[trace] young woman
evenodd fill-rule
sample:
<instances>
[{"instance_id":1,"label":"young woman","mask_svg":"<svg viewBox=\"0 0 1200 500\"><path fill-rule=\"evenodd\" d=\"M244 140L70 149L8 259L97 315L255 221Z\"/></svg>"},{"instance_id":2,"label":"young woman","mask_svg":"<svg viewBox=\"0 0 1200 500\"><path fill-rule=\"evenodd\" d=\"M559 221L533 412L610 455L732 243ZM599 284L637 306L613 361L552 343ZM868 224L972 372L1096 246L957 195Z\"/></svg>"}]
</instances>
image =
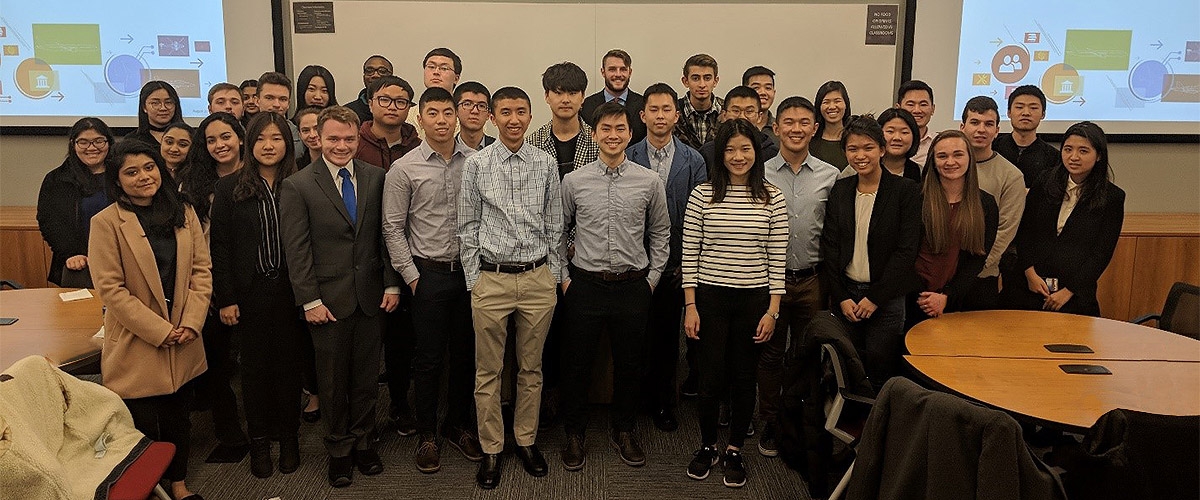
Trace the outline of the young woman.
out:
<instances>
[{"instance_id":1,"label":"young woman","mask_svg":"<svg viewBox=\"0 0 1200 500\"><path fill-rule=\"evenodd\" d=\"M877 120L883 130L886 143L883 165L890 173L910 179L920 185L922 184L922 169L916 162L911 160L911 156L915 155L919 147L918 135L919 128L914 117L909 111L899 108L889 108L881 112Z\"/></svg>"},{"instance_id":2,"label":"young woman","mask_svg":"<svg viewBox=\"0 0 1200 500\"><path fill-rule=\"evenodd\" d=\"M818 108L816 119L818 127L810 144L810 152L818 158L840 169L847 166L848 162L840 143L842 132L851 115L850 100L845 86L839 81L829 81L820 86L813 102Z\"/></svg>"},{"instance_id":3,"label":"young woman","mask_svg":"<svg viewBox=\"0 0 1200 500\"><path fill-rule=\"evenodd\" d=\"M1125 192L1111 182L1111 171L1105 134L1098 125L1087 121L1074 124L1065 132L1061 152L1062 162L1033 185L1027 197L1026 207L1016 239L1020 269L1024 270L1026 290L1015 290L1022 305L1029 309L1040 309L1094 316L1101 316L1096 294L1097 282L1112 257L1123 224Z\"/></svg>"},{"instance_id":4,"label":"young woman","mask_svg":"<svg viewBox=\"0 0 1200 500\"><path fill-rule=\"evenodd\" d=\"M244 129L233 115L225 112L216 112L204 119L196 129L192 142L195 146L190 149L184 169L180 171L179 180L185 200L195 208L202 222L207 229L214 186L218 179L236 172L242 165L242 148L245 136Z\"/></svg>"},{"instance_id":5,"label":"young woman","mask_svg":"<svg viewBox=\"0 0 1200 500\"><path fill-rule=\"evenodd\" d=\"M206 369L205 352L198 339L209 305L211 282L209 249L194 210L179 198L171 176L164 173L163 161L156 148L139 141L123 141L115 146L107 162L104 177L106 190L115 202L92 218L88 249L90 271L97 291L107 309L101 359L102 384L123 398L137 428L151 439L173 443L177 449L163 477L169 481L174 499L201 500L185 485L190 439L188 404L191 381Z\"/></svg>"},{"instance_id":6,"label":"young woman","mask_svg":"<svg viewBox=\"0 0 1200 500\"><path fill-rule=\"evenodd\" d=\"M309 65L302 69L297 78L296 90L301 96L299 104L300 108L312 106L321 109L331 106L337 105L334 79L331 73L323 66L315 65Z\"/></svg>"},{"instance_id":7,"label":"young woman","mask_svg":"<svg viewBox=\"0 0 1200 500\"><path fill-rule=\"evenodd\" d=\"M682 243L682 264L686 336L697 341L700 371L699 392L699 414L702 442L687 470L689 478L705 479L719 459L723 462L725 486L739 487L745 484L746 476L741 451L756 403L756 370L760 345L771 338L784 292L788 220L783 194L764 180L764 163L755 126L743 118L722 122L717 132L714 151L723 155L722 167L713 169L711 181L693 188L687 205ZM722 456L717 447L719 400L727 395L731 402L730 438Z\"/></svg>"},{"instance_id":8,"label":"young woman","mask_svg":"<svg viewBox=\"0 0 1200 500\"><path fill-rule=\"evenodd\" d=\"M183 121L180 99L176 90L168 83L156 80L147 82L141 89L139 97L138 122L138 128L125 137L143 141L158 149L165 129L170 123Z\"/></svg>"},{"instance_id":9,"label":"young woman","mask_svg":"<svg viewBox=\"0 0 1200 500\"><path fill-rule=\"evenodd\" d=\"M253 116L258 113L259 109L257 100L258 80L243 80L239 87L242 94L243 110L243 116L241 123L245 126Z\"/></svg>"},{"instance_id":10,"label":"young woman","mask_svg":"<svg viewBox=\"0 0 1200 500\"><path fill-rule=\"evenodd\" d=\"M181 167L186 159L191 146L195 129L183 122L174 122L166 127L163 133L160 151L166 163L165 167L173 176L177 176Z\"/></svg>"},{"instance_id":11,"label":"young woman","mask_svg":"<svg viewBox=\"0 0 1200 500\"><path fill-rule=\"evenodd\" d=\"M919 289L920 285L914 266L921 240L921 192L916 183L888 172L882 165L886 143L882 129L871 116L853 117L842 132L845 154L856 175L838 180L829 193L821 239L822 270L828 280L833 311L847 327L863 361L869 377L877 390L889 378L897 373L903 344L906 293Z\"/></svg>"},{"instance_id":12,"label":"young woman","mask_svg":"<svg viewBox=\"0 0 1200 500\"><path fill-rule=\"evenodd\" d=\"M916 270L922 285L921 292L909 296L905 327L910 327L925 319L960 310L963 294L971 290L997 234L999 216L997 203L993 197L978 188L978 175L968 137L958 130L947 130L937 135L931 144L922 189L923 196L921 214L924 229L922 243L916 262Z\"/></svg>"},{"instance_id":13,"label":"young woman","mask_svg":"<svg viewBox=\"0 0 1200 500\"><path fill-rule=\"evenodd\" d=\"M214 306L218 308L221 322L232 327L240 342L242 366L242 395L250 440L251 472L259 478L271 477L273 467L270 451L270 436L276 436L280 442L278 468L281 473L292 473L299 467L300 377L300 346L306 333L293 294L284 259L279 229L278 189L282 180L296 171L289 128L283 117L275 113L262 113L251 120L248 127L245 166L235 174L220 179L216 184L211 226L211 240L214 282Z\"/></svg>"},{"instance_id":14,"label":"young woman","mask_svg":"<svg viewBox=\"0 0 1200 500\"><path fill-rule=\"evenodd\" d=\"M296 159L297 169L303 168L317 159L321 157L321 144L317 128L317 117L320 112L320 108L310 106L299 109L294 118L302 140L305 146L305 151L296 151Z\"/></svg>"},{"instance_id":15,"label":"young woman","mask_svg":"<svg viewBox=\"0 0 1200 500\"><path fill-rule=\"evenodd\" d=\"M112 132L100 118L87 117L79 119L69 130L66 159L44 177L38 196L37 219L40 232L53 252L47 281L65 287L91 287L92 282L86 269L88 264L87 244L91 218L109 205L110 200L103 186L105 165L113 140Z\"/></svg>"}]
</instances>

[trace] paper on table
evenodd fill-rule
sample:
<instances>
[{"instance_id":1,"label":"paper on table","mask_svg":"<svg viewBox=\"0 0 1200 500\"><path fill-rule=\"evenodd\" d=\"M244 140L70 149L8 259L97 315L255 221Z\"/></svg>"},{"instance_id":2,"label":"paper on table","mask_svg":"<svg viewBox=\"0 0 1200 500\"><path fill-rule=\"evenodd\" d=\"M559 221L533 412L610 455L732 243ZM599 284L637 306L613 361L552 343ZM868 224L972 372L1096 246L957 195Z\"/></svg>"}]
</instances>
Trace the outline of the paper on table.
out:
<instances>
[{"instance_id":1,"label":"paper on table","mask_svg":"<svg viewBox=\"0 0 1200 500\"><path fill-rule=\"evenodd\" d=\"M70 292L64 292L59 294L61 300L65 302L79 300L88 299L93 297L90 292L86 289L81 289Z\"/></svg>"}]
</instances>

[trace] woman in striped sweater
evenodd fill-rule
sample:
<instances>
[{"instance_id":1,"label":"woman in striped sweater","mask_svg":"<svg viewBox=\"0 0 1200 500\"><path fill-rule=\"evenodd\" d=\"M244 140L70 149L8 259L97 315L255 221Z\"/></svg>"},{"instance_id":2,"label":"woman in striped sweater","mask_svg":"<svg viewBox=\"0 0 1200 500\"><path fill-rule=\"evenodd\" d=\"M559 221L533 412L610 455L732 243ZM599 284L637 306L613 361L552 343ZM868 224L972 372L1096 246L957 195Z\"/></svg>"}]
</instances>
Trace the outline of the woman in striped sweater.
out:
<instances>
[{"instance_id":1,"label":"woman in striped sweater","mask_svg":"<svg viewBox=\"0 0 1200 500\"><path fill-rule=\"evenodd\" d=\"M784 292L788 223L785 202L781 191L764 181L764 161L753 124L743 119L724 121L717 132L714 151L724 156L720 167L712 169L710 182L699 185L691 193L684 219L682 273L685 302L685 331L688 337L699 341L699 414L702 444L686 471L691 479L704 479L721 456L717 449L718 397L728 393L731 400L730 438L723 457L724 485L737 488L745 484L746 476L740 453L756 402L755 377L760 345L771 337Z\"/></svg>"}]
</instances>

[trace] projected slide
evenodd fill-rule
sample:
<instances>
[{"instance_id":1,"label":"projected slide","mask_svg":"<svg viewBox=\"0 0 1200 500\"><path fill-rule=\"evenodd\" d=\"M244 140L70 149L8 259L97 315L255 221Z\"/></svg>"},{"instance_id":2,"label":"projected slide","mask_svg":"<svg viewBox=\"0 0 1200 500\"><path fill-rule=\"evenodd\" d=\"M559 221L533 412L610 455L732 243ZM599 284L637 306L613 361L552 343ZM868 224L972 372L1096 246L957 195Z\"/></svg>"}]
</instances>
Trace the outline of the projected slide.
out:
<instances>
[{"instance_id":1,"label":"projected slide","mask_svg":"<svg viewBox=\"0 0 1200 500\"><path fill-rule=\"evenodd\" d=\"M1124 0L1097 0L1083 5L1079 2L1050 2L1043 0L964 0L957 78L955 112L959 113L968 99L981 94L996 98L1004 118L1008 93L1021 84L1039 85L1048 98L1047 119L1069 121L1200 122L1200 9L1200 3L1193 0L1144 0L1132 3Z\"/></svg>"},{"instance_id":2,"label":"projected slide","mask_svg":"<svg viewBox=\"0 0 1200 500\"><path fill-rule=\"evenodd\" d=\"M179 92L185 117L207 116L205 93L211 85L226 80L225 42L221 0L190 0L186 2L131 0L98 3L85 0L23 1L2 0L0 14L0 116L128 116L137 114L138 96L142 84L151 80L167 81Z\"/></svg>"}]
</instances>

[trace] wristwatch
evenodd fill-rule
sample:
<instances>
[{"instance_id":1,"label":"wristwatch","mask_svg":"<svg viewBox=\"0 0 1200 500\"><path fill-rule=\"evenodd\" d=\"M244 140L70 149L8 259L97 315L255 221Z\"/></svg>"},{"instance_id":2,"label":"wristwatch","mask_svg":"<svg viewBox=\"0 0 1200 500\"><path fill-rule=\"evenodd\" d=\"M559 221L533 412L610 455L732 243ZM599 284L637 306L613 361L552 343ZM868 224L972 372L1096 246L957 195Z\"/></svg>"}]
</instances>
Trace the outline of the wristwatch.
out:
<instances>
[{"instance_id":1,"label":"wristwatch","mask_svg":"<svg viewBox=\"0 0 1200 500\"><path fill-rule=\"evenodd\" d=\"M779 318L779 313L777 312L772 313L769 311L765 314L771 317L775 320L778 320Z\"/></svg>"}]
</instances>

